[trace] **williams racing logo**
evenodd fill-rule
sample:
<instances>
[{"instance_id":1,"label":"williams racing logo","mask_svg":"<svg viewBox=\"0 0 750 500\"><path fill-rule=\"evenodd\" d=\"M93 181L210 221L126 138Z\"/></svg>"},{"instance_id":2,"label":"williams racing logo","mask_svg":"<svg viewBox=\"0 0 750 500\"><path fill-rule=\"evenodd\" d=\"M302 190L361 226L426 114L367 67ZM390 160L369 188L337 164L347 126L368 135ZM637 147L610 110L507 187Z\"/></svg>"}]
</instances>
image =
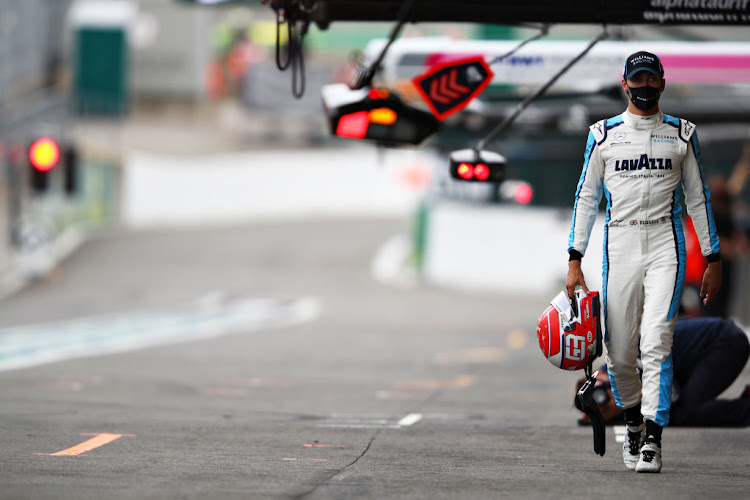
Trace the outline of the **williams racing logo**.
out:
<instances>
[{"instance_id":1,"label":"williams racing logo","mask_svg":"<svg viewBox=\"0 0 750 500\"><path fill-rule=\"evenodd\" d=\"M655 143L660 143L675 144L677 141L677 137L675 136L668 135L654 134L652 137L652 142Z\"/></svg>"},{"instance_id":2,"label":"williams racing logo","mask_svg":"<svg viewBox=\"0 0 750 500\"><path fill-rule=\"evenodd\" d=\"M632 159L619 159L615 161L615 171L624 171L649 170L672 170L672 160L669 158L649 158L647 154L643 154L638 158Z\"/></svg>"},{"instance_id":3,"label":"williams racing logo","mask_svg":"<svg viewBox=\"0 0 750 500\"><path fill-rule=\"evenodd\" d=\"M630 59L629 64L631 65L635 65L643 63L653 63L655 62L654 58L648 55L642 54L637 56Z\"/></svg>"}]
</instances>

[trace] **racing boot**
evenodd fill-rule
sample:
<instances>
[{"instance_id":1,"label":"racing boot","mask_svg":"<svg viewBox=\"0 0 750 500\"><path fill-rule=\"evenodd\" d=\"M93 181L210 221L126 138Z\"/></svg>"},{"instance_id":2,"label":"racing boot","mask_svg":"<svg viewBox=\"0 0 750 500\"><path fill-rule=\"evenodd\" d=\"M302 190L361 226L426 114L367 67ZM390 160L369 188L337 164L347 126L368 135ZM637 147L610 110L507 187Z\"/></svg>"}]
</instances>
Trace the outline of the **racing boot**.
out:
<instances>
[{"instance_id":1,"label":"racing boot","mask_svg":"<svg viewBox=\"0 0 750 500\"><path fill-rule=\"evenodd\" d=\"M642 445L640 452L639 459L636 466L636 471L640 473L659 473L662 465L661 454L661 447L656 443L647 441Z\"/></svg>"},{"instance_id":2,"label":"racing boot","mask_svg":"<svg viewBox=\"0 0 750 500\"><path fill-rule=\"evenodd\" d=\"M640 456L641 444L645 431L645 423L642 423L638 426L626 426L626 433L623 448L623 459L626 467L631 470L636 469L636 467L639 462Z\"/></svg>"},{"instance_id":3,"label":"racing boot","mask_svg":"<svg viewBox=\"0 0 750 500\"><path fill-rule=\"evenodd\" d=\"M646 420L645 425L646 431L643 443L640 449L640 457L635 468L638 473L642 472L659 473L662 466L662 458L661 441L662 427L650 420Z\"/></svg>"}]
</instances>

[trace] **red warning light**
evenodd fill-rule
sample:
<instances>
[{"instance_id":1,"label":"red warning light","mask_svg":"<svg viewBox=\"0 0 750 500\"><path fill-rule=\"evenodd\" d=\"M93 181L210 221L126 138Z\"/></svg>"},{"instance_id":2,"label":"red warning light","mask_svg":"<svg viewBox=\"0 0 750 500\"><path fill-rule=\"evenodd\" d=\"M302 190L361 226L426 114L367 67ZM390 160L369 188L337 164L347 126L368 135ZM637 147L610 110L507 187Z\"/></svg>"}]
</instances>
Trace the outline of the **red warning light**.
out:
<instances>
[{"instance_id":1,"label":"red warning light","mask_svg":"<svg viewBox=\"0 0 750 500\"><path fill-rule=\"evenodd\" d=\"M474 166L474 175L476 179L480 181L484 181L488 179L490 175L490 171L489 167L485 164L479 163Z\"/></svg>"},{"instance_id":2,"label":"red warning light","mask_svg":"<svg viewBox=\"0 0 750 500\"><path fill-rule=\"evenodd\" d=\"M530 185L526 183L520 183L516 188L514 193L514 197L517 202L521 204L528 204L532 200L533 196L533 191Z\"/></svg>"},{"instance_id":3,"label":"red warning light","mask_svg":"<svg viewBox=\"0 0 750 500\"><path fill-rule=\"evenodd\" d=\"M361 139L366 136L369 125L369 111L360 111L354 113L348 114L341 117L337 125L336 131L336 135L341 137Z\"/></svg>"},{"instance_id":4,"label":"red warning light","mask_svg":"<svg viewBox=\"0 0 750 500\"><path fill-rule=\"evenodd\" d=\"M466 149L464 150L455 151L450 154L450 160L449 175L454 179L459 181L482 182L495 184L499 189L504 179L505 158L498 154L487 150L480 151L473 149Z\"/></svg>"},{"instance_id":5,"label":"red warning light","mask_svg":"<svg viewBox=\"0 0 750 500\"><path fill-rule=\"evenodd\" d=\"M377 100L381 99L384 100L390 98L390 93L387 89L383 89L371 88L368 93L368 97L373 100Z\"/></svg>"},{"instance_id":6,"label":"red warning light","mask_svg":"<svg viewBox=\"0 0 750 500\"><path fill-rule=\"evenodd\" d=\"M473 178L474 174L474 169L472 165L468 163L460 163L457 168L456 172L461 178L465 180L469 180Z\"/></svg>"},{"instance_id":7,"label":"red warning light","mask_svg":"<svg viewBox=\"0 0 750 500\"><path fill-rule=\"evenodd\" d=\"M29 148L29 159L34 168L41 172L45 172L51 170L58 162L60 155L59 147L51 138L44 137L35 141Z\"/></svg>"}]
</instances>

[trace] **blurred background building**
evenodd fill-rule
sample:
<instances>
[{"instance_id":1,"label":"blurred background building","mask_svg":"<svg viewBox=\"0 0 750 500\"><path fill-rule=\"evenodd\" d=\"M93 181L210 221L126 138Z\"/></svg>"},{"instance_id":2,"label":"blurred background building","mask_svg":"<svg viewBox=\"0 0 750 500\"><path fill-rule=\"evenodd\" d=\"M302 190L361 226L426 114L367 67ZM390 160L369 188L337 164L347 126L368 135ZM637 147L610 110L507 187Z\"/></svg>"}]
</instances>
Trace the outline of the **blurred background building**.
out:
<instances>
[{"instance_id":1,"label":"blurred background building","mask_svg":"<svg viewBox=\"0 0 750 500\"><path fill-rule=\"evenodd\" d=\"M92 231L129 224L128 201L133 199L125 172L137 153L170 155L170 162L192 164L203 155L265 150L286 151L351 147L347 142L329 136L321 107L320 90L325 83L351 81L355 60L373 40L387 37L392 27L382 23L336 23L324 32L312 25L304 43L305 60L303 97L293 98L294 75L276 69L276 20L270 8L252 0L213 5L191 0L0 0L0 276L7 282L45 274ZM494 143L508 159L508 176L533 188L533 197L525 200L527 209L551 208L565 215L579 174L586 125L596 119L618 113L625 102L596 96L590 101L552 99L525 113L515 128ZM416 253L422 254L429 212L446 200L474 207L512 203L513 194L500 196L491 187L454 183L442 169L447 151L473 144L516 105L520 97L510 85L492 85L481 98L483 103L447 121L444 130L420 149L420 162L428 172L406 171L421 200L414 209ZM742 155L750 124L750 81L725 87L684 88L670 96L674 114L695 120L701 127L701 142L712 173L730 179ZM691 27L633 26L611 28L612 39L628 40L750 41L747 27ZM531 34L531 29L473 24L415 24L407 26L403 38L438 36L448 39L519 40ZM744 183L735 190L735 222L743 235L750 231L750 192ZM560 40L588 40L598 27L569 25L556 27L548 38ZM184 188L177 177L157 186L165 200ZM35 166L29 156L33 143L42 138L49 139L37 153L44 166ZM683 104L700 102L694 116L681 112ZM750 295L744 290L735 307L743 311ZM748 278L747 258L734 272Z\"/></svg>"}]
</instances>

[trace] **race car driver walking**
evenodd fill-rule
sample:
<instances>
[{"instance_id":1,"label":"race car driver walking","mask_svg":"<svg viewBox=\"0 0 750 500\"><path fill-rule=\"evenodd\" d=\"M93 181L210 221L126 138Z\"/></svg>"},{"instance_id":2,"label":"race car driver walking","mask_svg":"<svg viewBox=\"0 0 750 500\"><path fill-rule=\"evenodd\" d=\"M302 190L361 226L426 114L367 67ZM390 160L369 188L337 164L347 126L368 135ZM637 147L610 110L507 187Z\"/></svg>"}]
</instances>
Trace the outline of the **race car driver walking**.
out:
<instances>
[{"instance_id":1,"label":"race car driver walking","mask_svg":"<svg viewBox=\"0 0 750 500\"><path fill-rule=\"evenodd\" d=\"M569 267L566 286L570 298L578 284L589 292L580 267L603 193L607 201L605 227L602 287L608 372L616 402L624 411L628 431L622 451L625 465L640 472L660 472L662 463L661 434L669 419L672 381L672 338L684 281L686 256L677 191L682 183L688 213L694 221L702 252L708 262L700 293L708 303L717 293L721 283L720 247L710 203L710 194L703 177L699 147L694 123L661 113L658 100L665 87L664 70L659 57L649 52L636 52L626 59L621 86L629 98L628 109L622 114L596 123L590 127L581 176L577 187L569 243ZM642 359L642 379L637 366L639 351Z\"/></svg>"}]
</instances>

